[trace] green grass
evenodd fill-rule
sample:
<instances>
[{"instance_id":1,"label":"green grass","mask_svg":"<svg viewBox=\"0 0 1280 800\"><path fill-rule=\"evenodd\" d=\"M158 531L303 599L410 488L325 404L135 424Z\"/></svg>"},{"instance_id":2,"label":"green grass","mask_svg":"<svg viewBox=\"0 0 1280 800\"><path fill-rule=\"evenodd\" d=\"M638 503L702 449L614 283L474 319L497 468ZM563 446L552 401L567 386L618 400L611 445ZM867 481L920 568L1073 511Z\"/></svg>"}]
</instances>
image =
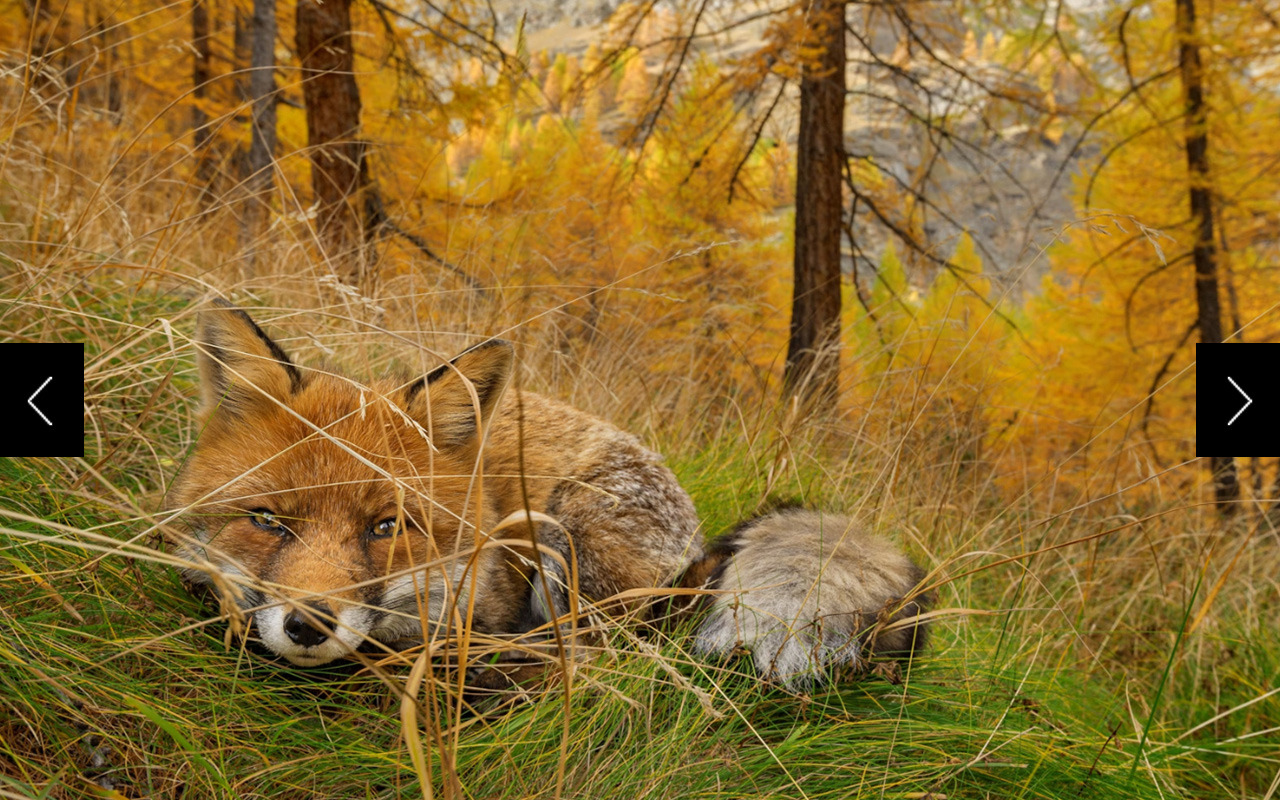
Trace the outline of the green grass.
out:
<instances>
[{"instance_id":1,"label":"green grass","mask_svg":"<svg viewBox=\"0 0 1280 800\"><path fill-rule=\"evenodd\" d=\"M1199 785L1188 777L1204 758L1180 748L1150 749L1154 762L1133 773L1134 734L1116 687L1054 663L1055 657L1026 644L1000 649L998 624L940 625L934 643L899 686L871 677L800 697L759 684L745 664L709 664L686 656L678 636L653 655L626 648L584 665L570 700L568 730L562 692L480 714L450 715L452 698L437 689L426 702L462 728L444 735L444 747L423 736L436 797L445 791L446 775L468 797L551 797L561 773L565 797L972 797L976 798L1161 797L1157 786ZM225 624L198 624L211 615L166 566L115 556L98 557L56 537L34 542L13 532L51 535L50 527L11 521L0 545L6 563L0 664L1 787L17 797L101 797L107 785L125 797L414 797L422 793L402 736L399 698L381 679L344 668L304 671L272 663L256 653L224 644ZM40 460L0 461L5 507L64 526L127 538L139 528L93 502L70 502L44 484L52 469ZM1251 680L1240 696L1275 678L1275 656L1249 650ZM1241 730L1257 730L1257 719L1234 718ZM453 769L441 769L440 751L448 752Z\"/></svg>"},{"instance_id":2,"label":"green grass","mask_svg":"<svg viewBox=\"0 0 1280 800\"><path fill-rule=\"evenodd\" d=\"M407 668L372 674L349 665L307 671L277 663L231 638L216 608L188 593L166 560L154 510L190 444L192 369L180 335L171 340L156 319L181 319L187 305L170 297L116 293L29 323L32 336L51 324L60 338L87 341L86 393L95 406L84 459L0 459L0 798L373 798L433 797L712 798L1275 798L1280 696L1280 653L1274 543L1259 533L1237 565L1205 571L1206 547L1235 553L1238 534L1200 530L1191 516L1170 511L1140 537L1124 526L1092 543L1026 554L1114 527L1107 519L1075 518L1039 526L1034 508L1007 507L990 497L934 503L875 479L882 450L863 459L789 435L767 420L687 446L663 447L713 537L771 500L790 499L874 517L936 575L943 616L929 647L898 686L872 676L801 695L760 684L745 662L711 663L687 654L688 636L616 631L601 656L580 663L567 700L561 684L523 702L459 701L454 674L435 664L415 702L423 769L415 768L401 710ZM1222 591L1211 612L1201 615L1205 596L1221 577ZM132 556L111 543L133 543Z\"/></svg>"}]
</instances>

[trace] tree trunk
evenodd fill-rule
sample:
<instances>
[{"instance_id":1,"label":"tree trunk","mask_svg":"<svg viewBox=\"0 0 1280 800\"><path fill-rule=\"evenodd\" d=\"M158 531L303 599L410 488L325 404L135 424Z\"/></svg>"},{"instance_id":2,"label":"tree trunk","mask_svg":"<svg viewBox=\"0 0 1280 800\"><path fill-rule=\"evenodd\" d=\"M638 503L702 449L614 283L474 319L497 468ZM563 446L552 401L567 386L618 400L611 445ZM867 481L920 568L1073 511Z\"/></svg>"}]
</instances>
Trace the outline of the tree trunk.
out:
<instances>
[{"instance_id":1,"label":"tree trunk","mask_svg":"<svg viewBox=\"0 0 1280 800\"><path fill-rule=\"evenodd\" d=\"M1200 48L1197 37L1195 0L1176 0L1176 17L1180 43L1179 62L1185 109L1185 145L1189 174L1190 209L1195 231L1193 255L1200 338L1201 343L1222 343L1223 339L1214 242L1214 219L1208 153L1207 122ZM1210 467L1214 483L1215 500L1223 514L1233 513L1240 498L1240 489L1234 457L1210 457Z\"/></svg>"},{"instance_id":2,"label":"tree trunk","mask_svg":"<svg viewBox=\"0 0 1280 800\"><path fill-rule=\"evenodd\" d=\"M123 92L121 86L121 71L117 68L121 59L118 50L121 45L119 32L110 17L99 16L96 27L100 32L103 61L102 69L106 76L106 110L111 123L118 127L123 120Z\"/></svg>"},{"instance_id":3,"label":"tree trunk","mask_svg":"<svg viewBox=\"0 0 1280 800\"><path fill-rule=\"evenodd\" d=\"M211 131L208 126L208 116L199 103L207 97L211 73L211 42L208 6L209 0L194 0L192 7L192 43L194 52L192 76L193 88L192 95L196 102L191 111L191 125L193 132L193 146L196 163L195 175L202 206L207 205L211 193L212 163L210 156Z\"/></svg>"},{"instance_id":4,"label":"tree trunk","mask_svg":"<svg viewBox=\"0 0 1280 800\"><path fill-rule=\"evenodd\" d=\"M251 53L252 18L237 6L233 12L233 83L236 101L243 105L250 101L249 85Z\"/></svg>"},{"instance_id":5,"label":"tree trunk","mask_svg":"<svg viewBox=\"0 0 1280 800\"><path fill-rule=\"evenodd\" d=\"M358 264L357 246L361 239L361 198L357 197L365 183L364 143L358 139L361 103L355 79L350 20L350 0L297 0L296 46L301 62L313 190L319 204L318 227L321 239L332 257L350 257ZM344 277L349 280L358 278L357 270L349 270Z\"/></svg>"},{"instance_id":6,"label":"tree trunk","mask_svg":"<svg viewBox=\"0 0 1280 800\"><path fill-rule=\"evenodd\" d=\"M250 187L255 196L255 204L267 202L266 195L273 186L272 162L277 142L276 99L274 48L277 29L275 0L254 0L254 7L251 43L251 60L250 91L252 98L252 126L249 159Z\"/></svg>"},{"instance_id":7,"label":"tree trunk","mask_svg":"<svg viewBox=\"0 0 1280 800\"><path fill-rule=\"evenodd\" d=\"M841 285L842 180L845 155L843 148L846 56L844 22L844 0L814 0L809 11L815 44L823 49L818 64L806 65L801 81L797 170L793 298L788 349L784 376L786 389L821 409L833 409L838 388Z\"/></svg>"},{"instance_id":8,"label":"tree trunk","mask_svg":"<svg viewBox=\"0 0 1280 800\"><path fill-rule=\"evenodd\" d=\"M235 105L234 116L238 123L251 113L251 100L250 87L252 16L235 3L232 10L232 22L233 26L231 59L232 63L231 81L232 101ZM239 186L243 186L249 175L247 148L237 146L231 156L231 172Z\"/></svg>"},{"instance_id":9,"label":"tree trunk","mask_svg":"<svg viewBox=\"0 0 1280 800\"><path fill-rule=\"evenodd\" d=\"M1280 542L1280 510L1280 458L1276 458L1276 470L1274 475L1269 498L1270 502L1269 507L1268 518L1275 527L1271 529L1275 535L1279 544Z\"/></svg>"},{"instance_id":10,"label":"tree trunk","mask_svg":"<svg viewBox=\"0 0 1280 800\"><path fill-rule=\"evenodd\" d=\"M56 51L66 54L66 49L60 46L62 37L58 36L57 27L62 15L55 16L51 3L40 0L23 0L22 6L30 28L27 38L31 42L29 55L32 67L40 67L33 71L33 77L38 85L44 85L48 79L44 69L48 65L51 52Z\"/></svg>"}]
</instances>

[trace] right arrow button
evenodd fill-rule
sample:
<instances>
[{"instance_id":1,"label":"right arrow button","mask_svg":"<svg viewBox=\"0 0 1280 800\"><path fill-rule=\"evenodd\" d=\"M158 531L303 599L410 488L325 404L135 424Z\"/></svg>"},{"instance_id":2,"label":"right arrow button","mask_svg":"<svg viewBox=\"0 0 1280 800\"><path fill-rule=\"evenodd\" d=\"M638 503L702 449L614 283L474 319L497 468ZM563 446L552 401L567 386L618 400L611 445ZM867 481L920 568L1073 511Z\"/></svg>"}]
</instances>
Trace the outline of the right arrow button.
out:
<instances>
[{"instance_id":1,"label":"right arrow button","mask_svg":"<svg viewBox=\"0 0 1280 800\"><path fill-rule=\"evenodd\" d=\"M1247 408L1251 405L1253 401L1229 375L1227 379L1231 384L1244 398L1246 402L1227 423L1228 426L1232 425Z\"/></svg>"}]
</instances>

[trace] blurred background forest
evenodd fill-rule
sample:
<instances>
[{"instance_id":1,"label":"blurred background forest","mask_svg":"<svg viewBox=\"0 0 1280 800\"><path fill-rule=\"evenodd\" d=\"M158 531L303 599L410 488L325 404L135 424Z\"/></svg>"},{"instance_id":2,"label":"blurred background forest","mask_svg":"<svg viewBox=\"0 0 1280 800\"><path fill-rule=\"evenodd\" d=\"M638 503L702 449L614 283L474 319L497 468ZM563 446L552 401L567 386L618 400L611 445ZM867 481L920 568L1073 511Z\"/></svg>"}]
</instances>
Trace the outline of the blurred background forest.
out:
<instances>
[{"instance_id":1,"label":"blurred background forest","mask_svg":"<svg viewBox=\"0 0 1280 800\"><path fill-rule=\"evenodd\" d=\"M1071 2L614 0L0 0L0 342L85 342L85 458L0 460L0 796L356 797L447 796L844 796L871 772L888 797L1280 797L1280 638L1279 458L1196 458L1195 344L1278 341L1280 326L1280 4L1277 0L1075 0ZM517 342L520 386L556 396L635 431L668 457L713 537L776 497L857 513L894 536L930 570L943 610L932 650L899 698L854 686L801 705L664 651L619 647L573 715L548 702L496 723L462 714L462 700L415 718L373 678L295 692L296 676L238 654L166 567L158 500L195 438L194 311L212 294L242 304L303 363L333 362L358 379L407 363L418 370L492 335ZM431 760L409 753L422 723ZM644 713L677 721L656 735Z\"/></svg>"},{"instance_id":2,"label":"blurred background forest","mask_svg":"<svg viewBox=\"0 0 1280 800\"><path fill-rule=\"evenodd\" d=\"M840 414L906 442L927 441L931 460L978 472L1006 493L1048 492L1066 505L1122 490L1136 501L1151 476L1193 498L1209 474L1194 465L1194 344L1199 341L1275 341L1280 219L1280 8L1256 1L1068 4L599 2L437 4L396 0L135 2L91 0L4 0L4 212L9 270L29 297L66 289L39 268L52 260L77 281L109 274L129 285L248 296L263 290L340 298L367 320L418 319L427 331L513 336L533 346L532 369L564 395L589 382L609 387L629 407L707 432L707 416L781 386L792 314L793 244L817 229L821 245L793 268L827 276L803 293L835 296L794 311L828 333L838 324ZM1247 505L1276 495L1276 467L1257 459L1217 461L1220 500ZM810 126L837 126L829 145L805 137L799 107L806 82L836 84L841 106ZM834 29L845 43L838 68L826 56Z\"/></svg>"}]
</instances>

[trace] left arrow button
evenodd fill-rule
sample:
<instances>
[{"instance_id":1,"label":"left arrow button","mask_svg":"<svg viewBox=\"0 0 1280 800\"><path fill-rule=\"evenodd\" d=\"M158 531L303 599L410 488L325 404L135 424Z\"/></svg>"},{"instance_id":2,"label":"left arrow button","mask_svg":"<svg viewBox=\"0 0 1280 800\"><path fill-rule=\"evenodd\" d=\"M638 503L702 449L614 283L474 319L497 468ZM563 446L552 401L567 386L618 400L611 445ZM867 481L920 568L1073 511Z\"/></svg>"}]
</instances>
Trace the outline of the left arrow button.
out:
<instances>
[{"instance_id":1,"label":"left arrow button","mask_svg":"<svg viewBox=\"0 0 1280 800\"><path fill-rule=\"evenodd\" d=\"M52 423L39 408L35 404L35 399L48 385L52 380L52 376L49 376L27 400L28 405L45 421L47 425L52 426Z\"/></svg>"},{"instance_id":2,"label":"left arrow button","mask_svg":"<svg viewBox=\"0 0 1280 800\"><path fill-rule=\"evenodd\" d=\"M85 381L84 372L86 361L84 344L59 342L6 342L5 324L0 323L0 350L5 377L0 382L0 420L10 423L0 449L4 457L49 457L54 458L85 457L86 440L91 442L91 465L102 459L112 444L104 437L85 438L86 426L97 420L94 403L85 403L84 388L98 385L106 377ZM114 389L102 388L100 400L115 396ZM0 608L4 605L4 583L0 578ZM0 774L3 774L3 755L0 755ZM0 298L0 316L5 302ZM6 493L0 487L0 497ZM0 566L0 576L5 574Z\"/></svg>"}]
</instances>

